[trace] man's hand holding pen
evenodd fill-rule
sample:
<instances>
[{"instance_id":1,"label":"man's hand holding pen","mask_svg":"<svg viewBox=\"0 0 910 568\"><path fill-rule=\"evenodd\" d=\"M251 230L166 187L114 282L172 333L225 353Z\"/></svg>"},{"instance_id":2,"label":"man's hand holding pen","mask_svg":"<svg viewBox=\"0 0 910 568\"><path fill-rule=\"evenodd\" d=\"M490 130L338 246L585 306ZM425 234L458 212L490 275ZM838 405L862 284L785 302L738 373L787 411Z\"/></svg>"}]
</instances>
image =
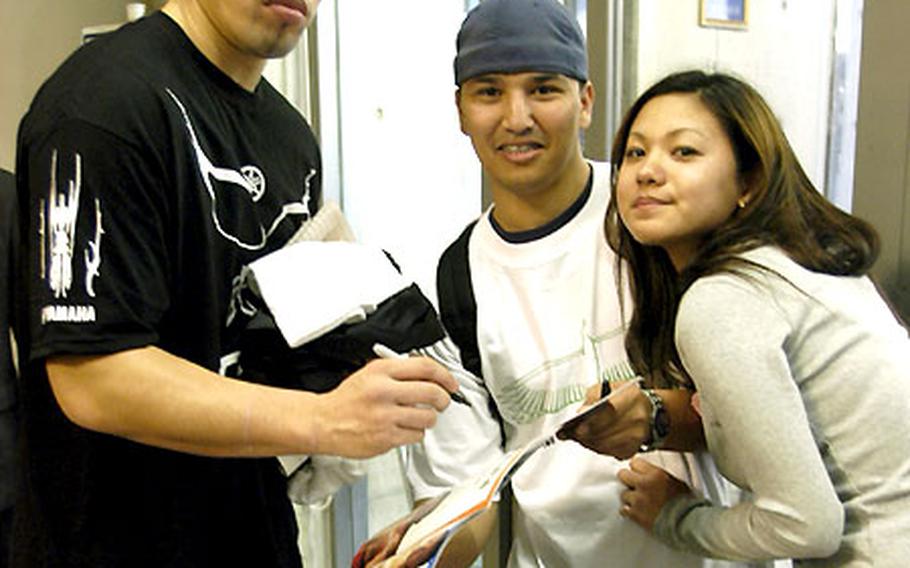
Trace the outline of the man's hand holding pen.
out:
<instances>
[{"instance_id":1,"label":"man's hand holding pen","mask_svg":"<svg viewBox=\"0 0 910 568\"><path fill-rule=\"evenodd\" d=\"M373 347L374 353L379 357L385 359L403 359L408 358L408 354L401 354L382 344L377 343ZM465 397L459 390L453 390L448 392L452 401L468 406L471 406L469 401Z\"/></svg>"},{"instance_id":2,"label":"man's hand holding pen","mask_svg":"<svg viewBox=\"0 0 910 568\"><path fill-rule=\"evenodd\" d=\"M571 427L561 430L558 435L562 439L571 439L596 452L622 459L628 459L637 453L650 434L650 416L648 403L637 383L622 389L618 389L611 398L611 404L607 405ZM591 387L586 395L585 406L590 405L610 393L609 383L603 383Z\"/></svg>"},{"instance_id":3,"label":"man's hand holding pen","mask_svg":"<svg viewBox=\"0 0 910 568\"><path fill-rule=\"evenodd\" d=\"M346 378L338 387L324 395L332 401L323 406L324 410L317 423L321 425L320 432L314 432L312 443L317 449L316 453L333 453L352 458L365 458L383 453L397 446L417 443L423 439L425 431L436 424L437 415L450 405L450 393L457 389L458 383L449 371L439 363L427 357L414 357L394 360L378 359L370 362ZM352 413L351 408L359 409Z\"/></svg>"}]
</instances>

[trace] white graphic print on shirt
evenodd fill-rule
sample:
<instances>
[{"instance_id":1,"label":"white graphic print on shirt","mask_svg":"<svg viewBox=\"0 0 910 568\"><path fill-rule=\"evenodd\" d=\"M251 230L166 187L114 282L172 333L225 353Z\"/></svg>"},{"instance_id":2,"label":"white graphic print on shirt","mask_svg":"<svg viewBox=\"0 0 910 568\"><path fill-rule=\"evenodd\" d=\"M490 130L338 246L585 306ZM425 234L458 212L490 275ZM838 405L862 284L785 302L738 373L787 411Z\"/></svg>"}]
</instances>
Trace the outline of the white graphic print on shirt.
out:
<instances>
[{"instance_id":1,"label":"white graphic print on shirt","mask_svg":"<svg viewBox=\"0 0 910 568\"><path fill-rule=\"evenodd\" d=\"M38 211L39 219L40 273L56 299L66 299L73 284L73 265L76 236L76 227L79 211L82 176L82 156L75 153L73 177L65 181L65 191L58 191L57 169L58 153L54 150L51 157L49 192L47 199L40 199ZM95 296L93 281L100 272L101 258L101 236L103 232L100 200L95 199L95 238L84 251L85 271L85 291L91 297ZM42 324L53 322L83 323L96 321L95 306L84 305L50 304L43 307L41 313Z\"/></svg>"},{"instance_id":2,"label":"white graphic print on shirt","mask_svg":"<svg viewBox=\"0 0 910 568\"><path fill-rule=\"evenodd\" d=\"M40 208L41 222L39 226L42 233L41 237L42 259L42 278L46 278L55 298L66 297L72 283L72 260L75 243L75 230L79 206L79 196L81 189L81 156L76 153L74 179L68 180L65 192L57 192L57 150L52 153L49 195L47 201L42 199Z\"/></svg>"},{"instance_id":3,"label":"white graphic print on shirt","mask_svg":"<svg viewBox=\"0 0 910 568\"><path fill-rule=\"evenodd\" d=\"M241 171L242 176L243 176L251 186L251 190L250 194L253 202L258 202L265 193L265 178L261 170L257 167L253 165L242 166Z\"/></svg>"},{"instance_id":4,"label":"white graphic print on shirt","mask_svg":"<svg viewBox=\"0 0 910 568\"><path fill-rule=\"evenodd\" d=\"M93 241L89 242L87 247L84 251L85 266L86 270L85 277L85 288L88 295L93 298L95 297L94 284L94 278L100 275L101 253L101 236L104 232L102 225L102 217L100 205L100 201L97 197L94 201L95 207L95 235Z\"/></svg>"},{"instance_id":5,"label":"white graphic print on shirt","mask_svg":"<svg viewBox=\"0 0 910 568\"><path fill-rule=\"evenodd\" d=\"M78 153L74 154L72 176L58 181L58 152L55 148L51 156L49 193L47 199L41 199L39 210L40 270L55 299L62 300L67 298L74 281L74 260L78 259L76 233L82 189L83 157ZM229 189L240 188L248 195L252 203L259 202L267 190L266 176L258 166L247 165L237 170L215 166L202 148L186 108L172 91L168 90L170 96L180 111L185 123L189 140L194 150L198 171L212 203L211 219L219 234L240 248L247 250L259 250L265 247L269 239L283 221L291 217L310 218L311 185L317 173L313 168L307 173L299 200L286 202L266 219L267 223L260 224L257 238L245 239L224 227L218 214L216 183L228 185ZM101 274L101 240L104 233L101 202L97 197L94 201L94 223L93 236L84 249L82 257L84 264L84 291L89 298L96 298L95 281ZM60 303L43 306L41 314L42 325L52 322L83 323L96 321L95 306ZM235 277L228 319L229 325L237 311L249 314L250 308L240 299L244 281L242 273Z\"/></svg>"},{"instance_id":6,"label":"white graphic print on shirt","mask_svg":"<svg viewBox=\"0 0 910 568\"><path fill-rule=\"evenodd\" d=\"M599 334L587 330L588 323L583 321L579 349L561 356L543 361L539 366L520 376L503 376L498 381L490 382L489 387L495 396L498 410L510 423L519 424L532 423L545 416L558 414L568 407L585 399L588 390L592 384L607 383L622 383L634 378L636 374L627 360L607 356L615 346L617 340L621 340L624 328L620 326ZM576 378L573 382L562 384L553 382L551 377L561 375Z\"/></svg>"},{"instance_id":7,"label":"white graphic print on shirt","mask_svg":"<svg viewBox=\"0 0 910 568\"><path fill-rule=\"evenodd\" d=\"M218 195L212 180L244 190L253 202L259 201L266 191L266 181L262 172L258 167L251 165L244 166L241 171L215 166L202 148L186 108L174 92L168 89L167 92L182 114L189 138L195 153L197 167L212 202L212 220L217 231L226 239L245 250L260 250L266 246L269 238L288 216L301 216L307 219L312 215L309 208L310 194L309 184L316 172L311 170L305 181L304 192L300 200L284 204L269 226L260 226L259 239L248 241L237 235L233 235L222 224L217 207Z\"/></svg>"}]
</instances>

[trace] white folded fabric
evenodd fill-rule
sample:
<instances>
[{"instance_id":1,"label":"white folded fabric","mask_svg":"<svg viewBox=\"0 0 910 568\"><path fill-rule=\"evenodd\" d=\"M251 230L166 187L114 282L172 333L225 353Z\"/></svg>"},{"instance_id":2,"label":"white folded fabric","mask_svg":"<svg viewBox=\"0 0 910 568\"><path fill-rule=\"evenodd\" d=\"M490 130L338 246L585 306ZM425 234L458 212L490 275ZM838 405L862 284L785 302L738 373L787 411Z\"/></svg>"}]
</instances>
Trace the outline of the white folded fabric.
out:
<instances>
[{"instance_id":1,"label":"white folded fabric","mask_svg":"<svg viewBox=\"0 0 910 568\"><path fill-rule=\"evenodd\" d=\"M310 456L306 454L295 454L293 455L287 455L277 456L282 472L287 478L297 473L300 468L306 463Z\"/></svg>"},{"instance_id":2,"label":"white folded fabric","mask_svg":"<svg viewBox=\"0 0 910 568\"><path fill-rule=\"evenodd\" d=\"M285 247L254 262L249 266L252 287L265 302L287 344L293 349L330 331L340 325L364 320L383 301L412 284L401 276L381 250L353 242L353 234L338 206L328 201L312 220L303 226ZM330 456L287 455L277 458L288 483L287 492L292 501L313 506L325 505L337 490L365 475L367 471L367 461Z\"/></svg>"},{"instance_id":3,"label":"white folded fabric","mask_svg":"<svg viewBox=\"0 0 910 568\"><path fill-rule=\"evenodd\" d=\"M337 203L333 201L326 201L313 218L305 222L286 244L291 244L302 241L345 241L352 242L356 240L352 230Z\"/></svg>"},{"instance_id":4,"label":"white folded fabric","mask_svg":"<svg viewBox=\"0 0 910 568\"><path fill-rule=\"evenodd\" d=\"M313 456L294 472L288 480L288 496L294 502L314 506L323 505L338 489L355 481L367 473L368 460L361 460L324 455Z\"/></svg>"},{"instance_id":5,"label":"white folded fabric","mask_svg":"<svg viewBox=\"0 0 910 568\"><path fill-rule=\"evenodd\" d=\"M286 342L291 348L295 348L330 331L340 325L364 320L383 301L411 284L399 273L381 250L356 243L340 241L325 242L313 241L301 241L287 246L263 257L250 264L253 285L265 302Z\"/></svg>"}]
</instances>

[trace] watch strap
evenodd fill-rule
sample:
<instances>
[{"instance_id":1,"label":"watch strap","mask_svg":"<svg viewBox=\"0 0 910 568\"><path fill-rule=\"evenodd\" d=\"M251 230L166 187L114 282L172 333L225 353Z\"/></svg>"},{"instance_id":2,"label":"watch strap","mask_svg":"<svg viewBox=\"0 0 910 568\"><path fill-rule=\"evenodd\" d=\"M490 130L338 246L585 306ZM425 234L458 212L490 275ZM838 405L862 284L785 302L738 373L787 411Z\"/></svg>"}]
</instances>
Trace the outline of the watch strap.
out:
<instances>
[{"instance_id":1,"label":"watch strap","mask_svg":"<svg viewBox=\"0 0 910 568\"><path fill-rule=\"evenodd\" d=\"M666 409L661 396L651 389L641 389L642 394L644 394L651 404L651 409L649 427L649 439L644 442L640 448L640 452L645 452L652 451L661 447L669 432L668 418Z\"/></svg>"}]
</instances>

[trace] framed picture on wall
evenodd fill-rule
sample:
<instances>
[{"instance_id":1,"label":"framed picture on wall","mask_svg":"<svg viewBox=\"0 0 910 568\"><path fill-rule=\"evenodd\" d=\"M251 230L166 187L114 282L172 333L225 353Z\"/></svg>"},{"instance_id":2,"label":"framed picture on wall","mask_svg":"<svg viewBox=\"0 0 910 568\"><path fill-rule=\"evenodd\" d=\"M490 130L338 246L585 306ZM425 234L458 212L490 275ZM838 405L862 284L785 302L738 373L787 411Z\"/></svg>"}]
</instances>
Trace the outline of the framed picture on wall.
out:
<instances>
[{"instance_id":1,"label":"framed picture on wall","mask_svg":"<svg viewBox=\"0 0 910 568\"><path fill-rule=\"evenodd\" d=\"M734 29L746 29L747 25L748 0L700 0L700 7L699 22L702 27L714 27Z\"/></svg>"}]
</instances>

